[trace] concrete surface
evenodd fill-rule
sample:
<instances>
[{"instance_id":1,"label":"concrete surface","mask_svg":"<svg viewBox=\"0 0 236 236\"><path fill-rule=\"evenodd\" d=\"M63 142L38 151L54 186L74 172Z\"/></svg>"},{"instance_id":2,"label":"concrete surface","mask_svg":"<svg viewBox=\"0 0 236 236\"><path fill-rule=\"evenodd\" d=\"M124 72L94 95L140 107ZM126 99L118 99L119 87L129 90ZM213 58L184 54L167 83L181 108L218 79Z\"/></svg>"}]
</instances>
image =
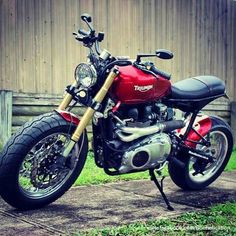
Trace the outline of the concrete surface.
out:
<instances>
[{"instance_id":1,"label":"concrete surface","mask_svg":"<svg viewBox=\"0 0 236 236\"><path fill-rule=\"evenodd\" d=\"M14 209L8 205L0 198L0 235L28 235L65 235L96 227L115 226L128 223L178 215L186 212L195 211L212 205L218 203L222 203L228 201L236 201L236 171L224 173L209 187L201 191L191 191L185 192L176 187L170 179L166 178L164 182L164 189L175 211L168 211L163 200L153 182L146 180L123 182L87 187L77 187L73 188L62 197L54 203L42 209L23 212Z\"/></svg>"}]
</instances>

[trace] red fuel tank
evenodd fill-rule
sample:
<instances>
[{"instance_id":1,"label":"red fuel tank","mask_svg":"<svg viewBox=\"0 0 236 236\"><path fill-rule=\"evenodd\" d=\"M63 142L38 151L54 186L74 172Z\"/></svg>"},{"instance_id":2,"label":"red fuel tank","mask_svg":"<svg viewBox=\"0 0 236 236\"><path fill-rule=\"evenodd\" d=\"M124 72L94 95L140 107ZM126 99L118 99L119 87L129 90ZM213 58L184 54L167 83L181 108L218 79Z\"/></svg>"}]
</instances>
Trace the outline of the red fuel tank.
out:
<instances>
[{"instance_id":1,"label":"red fuel tank","mask_svg":"<svg viewBox=\"0 0 236 236\"><path fill-rule=\"evenodd\" d=\"M119 67L120 72L118 76L113 83L111 90L111 95L116 99L120 101L125 104L132 104L143 103L153 101L170 94L171 82L159 76L156 77L149 73L144 72L134 66L130 65L129 66Z\"/></svg>"}]
</instances>

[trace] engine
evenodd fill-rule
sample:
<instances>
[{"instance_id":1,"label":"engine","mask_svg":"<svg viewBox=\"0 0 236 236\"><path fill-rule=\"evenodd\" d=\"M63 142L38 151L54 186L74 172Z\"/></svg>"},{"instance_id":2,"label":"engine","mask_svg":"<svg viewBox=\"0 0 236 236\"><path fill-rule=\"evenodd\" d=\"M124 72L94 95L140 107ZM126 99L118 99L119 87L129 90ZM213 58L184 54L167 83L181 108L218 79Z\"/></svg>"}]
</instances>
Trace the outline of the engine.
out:
<instances>
[{"instance_id":1,"label":"engine","mask_svg":"<svg viewBox=\"0 0 236 236\"><path fill-rule=\"evenodd\" d=\"M108 129L105 143L108 148L106 154L106 161L109 167L115 169L121 173L127 173L131 171L145 170L158 167L165 163L171 152L172 142L169 133L176 129L181 128L185 125L182 120L173 120L173 111L163 104L158 102L147 105L126 106L121 108L120 107L118 112L114 113L109 111L114 105L110 103L107 110L108 112L103 115L107 117L107 123L103 125L102 130ZM103 150L104 144L100 143L100 149L96 146L97 153L96 160L100 160L98 165L102 168L103 156ZM95 143L99 143L102 136L98 136Z\"/></svg>"},{"instance_id":2,"label":"engine","mask_svg":"<svg viewBox=\"0 0 236 236\"><path fill-rule=\"evenodd\" d=\"M147 169L154 168L159 164L163 163L167 158L169 155L171 151L171 141L168 135L164 133L159 133L161 134L156 134L149 136L142 141L138 144L130 147L128 151L124 153L119 171L121 173L126 173L132 170L143 170Z\"/></svg>"}]
</instances>

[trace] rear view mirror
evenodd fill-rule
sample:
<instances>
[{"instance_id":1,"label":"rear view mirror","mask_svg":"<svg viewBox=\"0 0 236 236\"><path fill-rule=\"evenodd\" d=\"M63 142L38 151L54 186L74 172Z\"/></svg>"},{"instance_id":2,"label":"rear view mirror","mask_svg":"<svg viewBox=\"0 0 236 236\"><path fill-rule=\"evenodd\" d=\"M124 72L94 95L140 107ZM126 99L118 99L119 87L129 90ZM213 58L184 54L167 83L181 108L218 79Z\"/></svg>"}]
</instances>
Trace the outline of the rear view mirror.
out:
<instances>
[{"instance_id":1,"label":"rear view mirror","mask_svg":"<svg viewBox=\"0 0 236 236\"><path fill-rule=\"evenodd\" d=\"M89 14L85 13L81 15L81 19L86 22L91 23L92 22L92 18Z\"/></svg>"},{"instance_id":2,"label":"rear view mirror","mask_svg":"<svg viewBox=\"0 0 236 236\"><path fill-rule=\"evenodd\" d=\"M172 59L173 57L173 53L171 51L164 49L159 49L157 50L156 51L156 56L162 59Z\"/></svg>"}]
</instances>

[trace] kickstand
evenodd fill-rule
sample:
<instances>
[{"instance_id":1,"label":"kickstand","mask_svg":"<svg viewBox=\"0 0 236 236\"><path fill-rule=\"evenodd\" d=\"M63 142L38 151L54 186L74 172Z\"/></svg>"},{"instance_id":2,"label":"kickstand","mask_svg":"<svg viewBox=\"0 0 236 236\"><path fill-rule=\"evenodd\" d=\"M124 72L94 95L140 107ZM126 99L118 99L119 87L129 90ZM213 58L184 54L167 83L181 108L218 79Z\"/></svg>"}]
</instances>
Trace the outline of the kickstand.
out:
<instances>
[{"instance_id":1,"label":"kickstand","mask_svg":"<svg viewBox=\"0 0 236 236\"><path fill-rule=\"evenodd\" d=\"M159 183L155 175L154 170L155 169L150 169L149 172L152 182L153 180L154 182L161 194L167 206L167 209L171 211L175 210L174 209L170 204L170 203L165 194L163 190L163 181L165 177L162 177L161 182L161 186Z\"/></svg>"}]
</instances>

